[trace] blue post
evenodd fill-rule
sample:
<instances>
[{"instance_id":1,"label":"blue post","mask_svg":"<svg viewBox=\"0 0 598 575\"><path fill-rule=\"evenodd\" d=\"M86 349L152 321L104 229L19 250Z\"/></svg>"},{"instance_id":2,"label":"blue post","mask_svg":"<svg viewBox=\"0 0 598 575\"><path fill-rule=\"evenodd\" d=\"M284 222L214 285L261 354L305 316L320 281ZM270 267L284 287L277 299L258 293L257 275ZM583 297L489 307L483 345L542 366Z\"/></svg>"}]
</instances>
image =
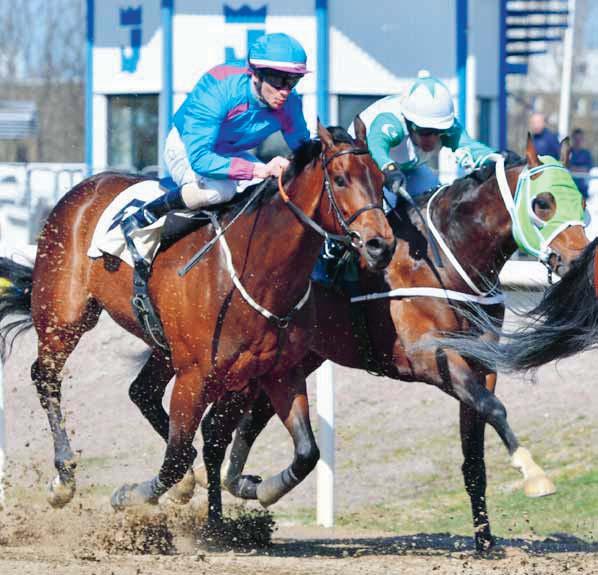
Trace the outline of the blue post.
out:
<instances>
[{"instance_id":1,"label":"blue post","mask_svg":"<svg viewBox=\"0 0 598 575\"><path fill-rule=\"evenodd\" d=\"M499 135L498 140L499 150L504 150L507 145L507 104L506 81L506 24L507 0L500 0L499 27L499 71L498 86L499 90L498 99L498 123Z\"/></svg>"},{"instance_id":2,"label":"blue post","mask_svg":"<svg viewBox=\"0 0 598 575\"><path fill-rule=\"evenodd\" d=\"M317 111L319 119L324 125L328 125L329 121L329 37L328 14L328 0L316 0L317 49Z\"/></svg>"},{"instance_id":3,"label":"blue post","mask_svg":"<svg viewBox=\"0 0 598 575\"><path fill-rule=\"evenodd\" d=\"M172 32L173 26L173 20L174 0L162 0L161 7L162 42L162 87L160 99L159 126L159 154L160 176L166 175L166 169L163 152L166 138L172 125L173 107L173 36Z\"/></svg>"},{"instance_id":4,"label":"blue post","mask_svg":"<svg viewBox=\"0 0 598 575\"><path fill-rule=\"evenodd\" d=\"M87 0L86 27L86 65L85 88L85 159L87 175L92 174L93 164L93 57L94 35L94 0Z\"/></svg>"},{"instance_id":5,"label":"blue post","mask_svg":"<svg viewBox=\"0 0 598 575\"><path fill-rule=\"evenodd\" d=\"M466 71L468 51L468 0L457 0L456 9L456 48L458 88L458 116L463 126L467 129L472 128L466 125L467 116L466 112L467 98L467 71Z\"/></svg>"}]
</instances>

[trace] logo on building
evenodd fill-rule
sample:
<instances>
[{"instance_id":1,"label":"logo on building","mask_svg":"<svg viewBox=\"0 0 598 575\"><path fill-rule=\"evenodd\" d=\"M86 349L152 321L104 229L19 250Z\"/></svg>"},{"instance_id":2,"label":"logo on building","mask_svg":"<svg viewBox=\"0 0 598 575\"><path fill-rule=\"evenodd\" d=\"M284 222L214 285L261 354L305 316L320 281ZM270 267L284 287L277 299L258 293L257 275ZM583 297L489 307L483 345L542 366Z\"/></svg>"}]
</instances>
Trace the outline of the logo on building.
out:
<instances>
[{"instance_id":1,"label":"logo on building","mask_svg":"<svg viewBox=\"0 0 598 575\"><path fill-rule=\"evenodd\" d=\"M264 25L266 20L267 12L267 5L254 9L247 5L242 5L240 8L236 9L224 4L223 9L226 24L240 24L245 28L246 38L246 47L244 55L236 55L234 47L225 47L225 64L238 64L244 61L249 48L259 37L265 33Z\"/></svg>"},{"instance_id":2,"label":"logo on building","mask_svg":"<svg viewBox=\"0 0 598 575\"><path fill-rule=\"evenodd\" d=\"M121 45L121 71L129 73L133 73L136 71L140 57L140 53L142 36L142 6L136 7L119 8L120 23L120 27L125 29L128 33L128 39L129 43L125 46Z\"/></svg>"}]
</instances>

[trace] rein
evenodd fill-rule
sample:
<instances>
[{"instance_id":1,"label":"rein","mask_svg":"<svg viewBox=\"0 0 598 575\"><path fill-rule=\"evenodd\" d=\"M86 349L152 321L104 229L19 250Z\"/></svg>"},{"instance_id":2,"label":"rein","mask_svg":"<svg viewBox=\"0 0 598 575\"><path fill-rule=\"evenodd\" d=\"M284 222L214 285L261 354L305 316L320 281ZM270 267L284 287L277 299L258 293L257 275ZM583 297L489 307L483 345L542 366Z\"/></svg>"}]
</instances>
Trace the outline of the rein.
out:
<instances>
[{"instance_id":1,"label":"rein","mask_svg":"<svg viewBox=\"0 0 598 575\"><path fill-rule=\"evenodd\" d=\"M370 210L377 209L383 210L382 204L368 204L359 209L347 219L345 219L337 203L332 190L332 186L328 172L327 167L330 162L337 157L350 154L357 155L370 154L369 149L353 147L351 148L339 151L326 158L322 152L321 157L322 167L324 175L324 188L337 220L344 234L331 234L324 229L314 220L305 214L289 197L284 188L282 181L282 171L278 178L278 192L285 204L302 223L311 228L327 240L332 240L354 248L359 248L363 246L363 241L358 232L351 230L349 226L363 213Z\"/></svg>"},{"instance_id":2,"label":"rein","mask_svg":"<svg viewBox=\"0 0 598 575\"><path fill-rule=\"evenodd\" d=\"M326 159L323 152L320 156L324 175L324 187L338 222L345 234L330 234L316 222L302 211L297 205L293 203L284 189L282 182L282 171L278 178L278 191L284 203L302 223L311 228L326 239L332 239L355 248L363 247L363 242L359 234L348 227L365 211L376 209L383 210L382 205L369 204L359 209L346 220L343 215L334 197L327 168L328 164L335 158L343 155L352 154L358 155L369 154L369 149L352 147L348 149L339 151ZM209 216L216 231L215 237L195 255L178 274L182 276L198 262L216 242L220 241L224 252L228 270L234 285L247 303L255 310L282 330L288 328L294 314L299 311L308 300L311 292L311 281L308 282L307 290L301 299L289 312L286 316L279 316L271 312L255 301L243 286L234 267L230 250L224 235L227 230L240 214L223 229L214 213L209 212ZM242 213L251 204L258 194L254 193L243 208Z\"/></svg>"}]
</instances>

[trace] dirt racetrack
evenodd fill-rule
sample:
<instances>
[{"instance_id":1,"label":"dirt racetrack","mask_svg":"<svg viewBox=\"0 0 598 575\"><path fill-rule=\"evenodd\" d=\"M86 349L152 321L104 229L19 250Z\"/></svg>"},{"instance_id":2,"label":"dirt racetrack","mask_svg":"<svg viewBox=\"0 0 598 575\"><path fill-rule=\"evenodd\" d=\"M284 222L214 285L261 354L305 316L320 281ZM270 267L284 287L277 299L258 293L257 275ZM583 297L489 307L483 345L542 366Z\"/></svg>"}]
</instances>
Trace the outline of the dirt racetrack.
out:
<instances>
[{"instance_id":1,"label":"dirt racetrack","mask_svg":"<svg viewBox=\"0 0 598 575\"><path fill-rule=\"evenodd\" d=\"M271 508L277 525L272 547L258 550L224 550L196 541L188 528L190 513L200 513L205 497L199 489L188 511L165 510L175 516L172 546L165 550L131 544L118 548L114 543L132 537L108 503L111 491L122 483L147 479L158 470L164 446L127 398L128 385L143 361L144 346L103 317L95 330L86 335L67 365L62 399L74 448L80 452L77 496L65 510L53 510L45 503L45 486L53 476L52 451L47 423L28 375L35 353L35 336L32 331L19 338L4 371L7 451L7 506L0 514L0 574L107 574L296 573L367 573L440 573L527 574L598 573L598 402L597 391L598 350L541 368L534 383L519 376L501 376L497 392L508 408L511 426L556 482L559 492L549 499L529 502L522 497L519 473L509 467L507 455L493 430L487 432L488 494L491 520L499 545L491 558L479 559L473 555L468 503L462 486L457 403L437 390L421 384L393 382L337 367L337 528L330 530L314 527L315 472L294 492ZM291 442L279 422L273 421L258 441L247 470L264 476L278 470L291 456ZM162 525L157 518L154 543L160 539ZM350 421L348 414L357 405L356 415ZM584 492L584 500L571 499Z\"/></svg>"}]
</instances>

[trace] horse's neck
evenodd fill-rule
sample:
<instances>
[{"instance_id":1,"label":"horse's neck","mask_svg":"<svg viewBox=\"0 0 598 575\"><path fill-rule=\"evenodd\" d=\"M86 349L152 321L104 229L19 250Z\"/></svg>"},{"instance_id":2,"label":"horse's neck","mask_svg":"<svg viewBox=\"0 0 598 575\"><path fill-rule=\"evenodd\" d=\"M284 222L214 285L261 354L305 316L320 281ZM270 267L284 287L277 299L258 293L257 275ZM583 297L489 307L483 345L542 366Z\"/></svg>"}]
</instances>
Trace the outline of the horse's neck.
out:
<instances>
[{"instance_id":1,"label":"horse's neck","mask_svg":"<svg viewBox=\"0 0 598 575\"><path fill-rule=\"evenodd\" d=\"M494 175L474 190L468 190L464 193L470 197L458 196L459 190L446 190L450 194L455 194L450 202L455 207L448 218L446 212L432 210L432 219L456 258L475 283L479 285L477 280L481 275L490 282L494 282L507 259L514 253L516 246L512 234L511 220L502 198L496 177ZM514 183L520 170L511 170L507 177L510 188L514 190Z\"/></svg>"},{"instance_id":2,"label":"horse's neck","mask_svg":"<svg viewBox=\"0 0 598 575\"><path fill-rule=\"evenodd\" d=\"M307 288L309 277L317 259L323 240L316 232L301 222L285 204L281 197L278 195L267 204L263 206L254 214L239 221L239 232L231 242L237 272L252 295L264 306L290 303L294 303L300 298ZM313 218L318 210L322 192L322 176L313 172L314 168L307 168L294 178L286 190L292 202L309 217Z\"/></svg>"}]
</instances>

